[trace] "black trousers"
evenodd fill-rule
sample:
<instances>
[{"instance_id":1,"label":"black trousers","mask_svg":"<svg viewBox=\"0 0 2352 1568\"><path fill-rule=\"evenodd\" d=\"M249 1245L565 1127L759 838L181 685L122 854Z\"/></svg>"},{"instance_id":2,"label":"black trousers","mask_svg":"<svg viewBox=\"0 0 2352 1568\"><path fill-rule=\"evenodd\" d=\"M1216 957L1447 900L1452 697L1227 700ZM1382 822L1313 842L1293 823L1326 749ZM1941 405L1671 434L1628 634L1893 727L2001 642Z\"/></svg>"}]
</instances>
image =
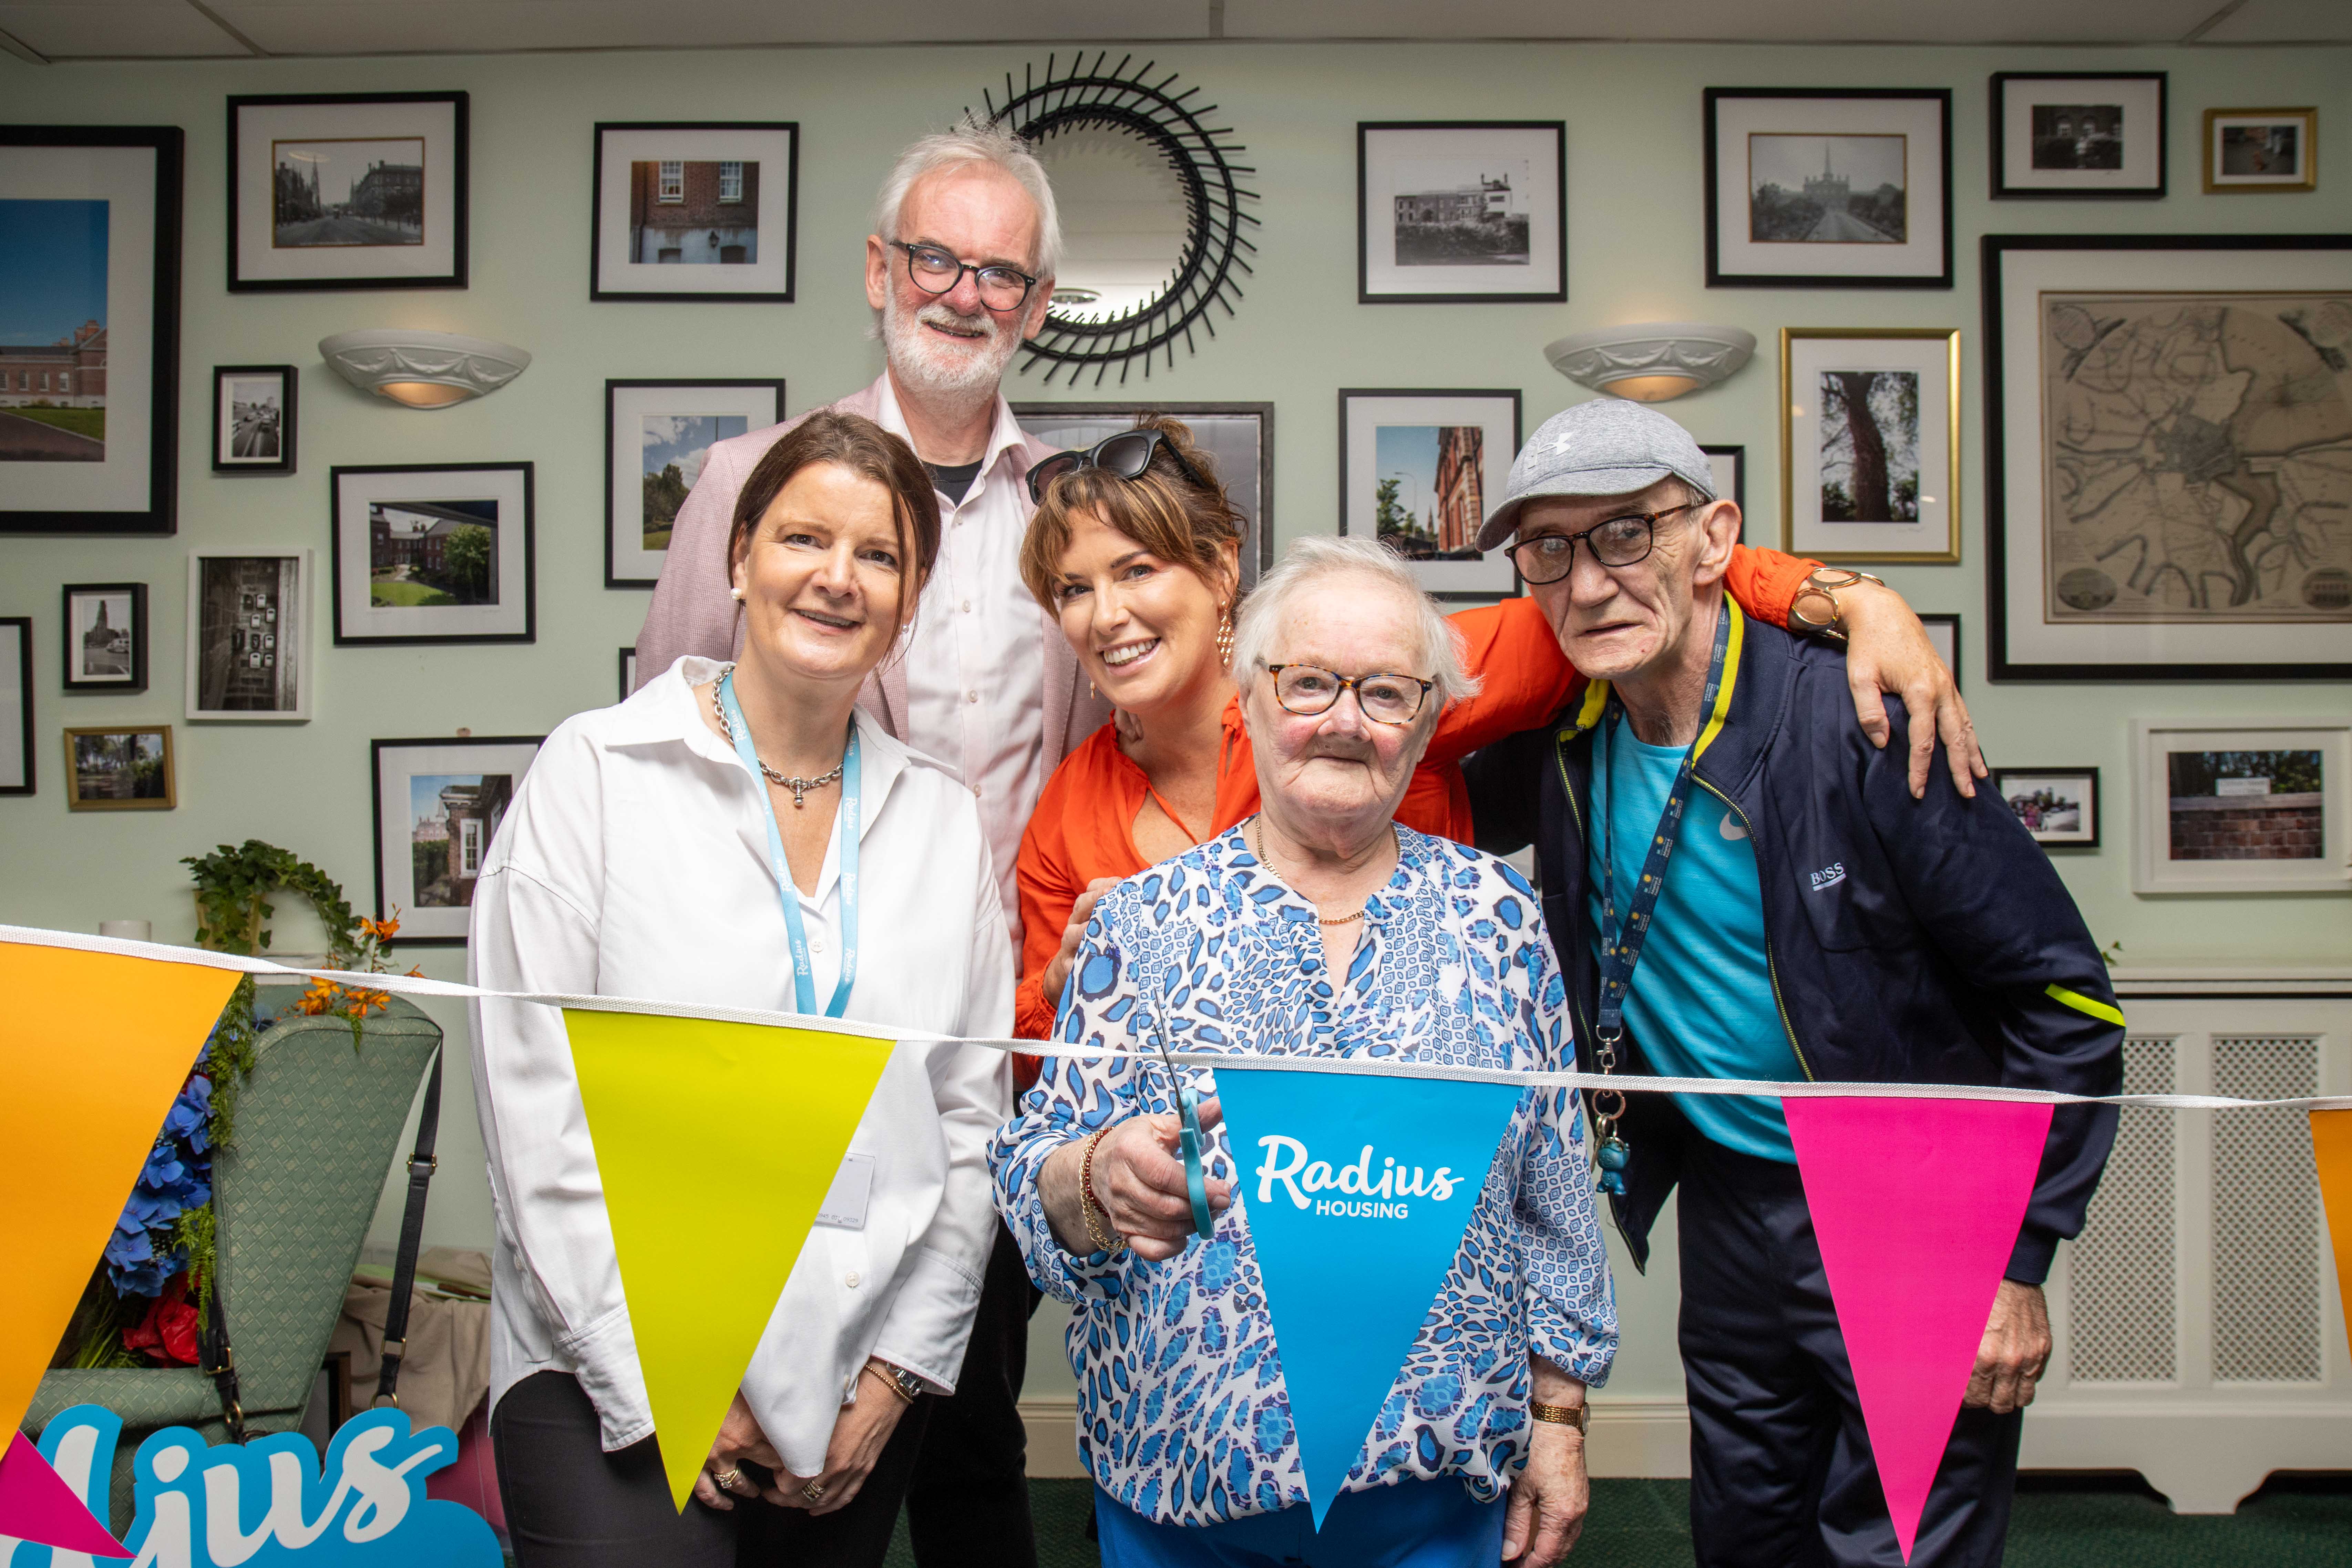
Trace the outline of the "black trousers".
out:
<instances>
[{"instance_id":1,"label":"black trousers","mask_svg":"<svg viewBox=\"0 0 2352 1568\"><path fill-rule=\"evenodd\" d=\"M1692 1426L1692 1528L1696 1561L1704 1568L1900 1567L1901 1563L1797 1168L1734 1152L1692 1131L1678 1198L1681 1290L1680 1337ZM2008 1527L2022 1416L1963 1407L1920 1521L1911 1568L1999 1568Z\"/></svg>"},{"instance_id":2,"label":"black trousers","mask_svg":"<svg viewBox=\"0 0 2352 1568\"><path fill-rule=\"evenodd\" d=\"M543 1371L517 1384L497 1404L490 1426L500 1488L518 1568L878 1568L885 1561L898 1513L922 1440L929 1399L906 1412L859 1494L848 1506L821 1518L740 1496L732 1511L717 1510L690 1499L682 1515L674 1509L654 1438L611 1454L600 1451L597 1413L574 1377Z\"/></svg>"},{"instance_id":3,"label":"black trousers","mask_svg":"<svg viewBox=\"0 0 2352 1568\"><path fill-rule=\"evenodd\" d=\"M1025 1471L1025 1429L1017 1407L1025 1374L1029 1320L1042 1298L1027 1275L1016 1241L1000 1222L957 1392L952 1397L925 1401L931 1408L906 1503L914 1553L920 1568L1036 1568L1037 1556Z\"/></svg>"}]
</instances>

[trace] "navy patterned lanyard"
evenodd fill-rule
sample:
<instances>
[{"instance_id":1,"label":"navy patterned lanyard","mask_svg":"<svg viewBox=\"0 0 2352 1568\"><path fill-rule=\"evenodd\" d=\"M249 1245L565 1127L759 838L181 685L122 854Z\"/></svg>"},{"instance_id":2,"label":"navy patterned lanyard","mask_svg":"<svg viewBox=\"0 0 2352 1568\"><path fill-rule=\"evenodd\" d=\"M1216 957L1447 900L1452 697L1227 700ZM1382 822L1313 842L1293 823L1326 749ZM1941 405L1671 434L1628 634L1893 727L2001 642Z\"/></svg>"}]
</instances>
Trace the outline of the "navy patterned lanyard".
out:
<instances>
[{"instance_id":1,"label":"navy patterned lanyard","mask_svg":"<svg viewBox=\"0 0 2352 1568\"><path fill-rule=\"evenodd\" d=\"M1717 701L1727 659L1733 611L1727 603L1720 606L1700 710L1701 733L1684 754L1651 842L1639 879L1620 918L1613 864L1613 837L1598 806L1604 795L1612 797L1610 811L1614 812L1613 789L1595 789L1595 832L1601 847L1602 868L1600 981L1595 1038L1595 1062L1603 1074L1615 1070L1617 1047L1623 1037L1622 1012L1683 821L1700 741ZM1622 1093L1602 1089L1592 1096L1601 1138L1596 1158L1601 1169L1596 1190L1621 1194L1630 1148L1613 1129L1624 1108ZM1595 779L1609 780L1610 728L1622 711L1622 703L1612 692L1594 738Z\"/></svg>"}]
</instances>

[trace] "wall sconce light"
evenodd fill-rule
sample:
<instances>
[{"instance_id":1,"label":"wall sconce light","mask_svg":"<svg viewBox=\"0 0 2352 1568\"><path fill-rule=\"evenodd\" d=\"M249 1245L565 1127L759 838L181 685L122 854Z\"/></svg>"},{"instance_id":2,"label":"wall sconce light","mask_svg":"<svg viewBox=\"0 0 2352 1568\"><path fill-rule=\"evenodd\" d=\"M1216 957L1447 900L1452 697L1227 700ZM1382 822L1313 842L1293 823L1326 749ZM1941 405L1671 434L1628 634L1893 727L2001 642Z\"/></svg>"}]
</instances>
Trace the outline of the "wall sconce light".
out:
<instances>
[{"instance_id":1,"label":"wall sconce light","mask_svg":"<svg viewBox=\"0 0 2352 1568\"><path fill-rule=\"evenodd\" d=\"M327 363L354 386L413 408L439 408L488 394L520 375L532 360L528 352L496 341L417 329L375 329L341 333L321 340L318 346Z\"/></svg>"},{"instance_id":2,"label":"wall sconce light","mask_svg":"<svg viewBox=\"0 0 2352 1568\"><path fill-rule=\"evenodd\" d=\"M1555 369L1579 384L1602 393L1644 403L1665 401L1723 381L1748 362L1757 343L1753 334L1735 327L1693 323L1643 323L1594 330L1567 336L1549 344L1543 352Z\"/></svg>"}]
</instances>

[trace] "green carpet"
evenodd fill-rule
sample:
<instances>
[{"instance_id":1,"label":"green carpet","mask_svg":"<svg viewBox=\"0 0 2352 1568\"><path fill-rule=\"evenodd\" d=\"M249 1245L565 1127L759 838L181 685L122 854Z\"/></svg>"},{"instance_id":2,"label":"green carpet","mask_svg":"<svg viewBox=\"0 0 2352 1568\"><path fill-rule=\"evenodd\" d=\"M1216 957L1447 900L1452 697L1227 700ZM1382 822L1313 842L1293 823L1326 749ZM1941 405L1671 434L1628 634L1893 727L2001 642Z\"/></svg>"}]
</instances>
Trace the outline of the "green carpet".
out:
<instances>
[{"instance_id":1,"label":"green carpet","mask_svg":"<svg viewBox=\"0 0 2352 1568\"><path fill-rule=\"evenodd\" d=\"M2352 1558L2352 1478L2333 1475L2316 1478L2277 1477L2231 1517L2179 1517L2134 1478L2029 1477L2021 1483L2005 1560L2011 1568L2339 1568ZM1692 1562L1687 1529L1688 1485L1681 1480L1598 1480L1583 1538L1567 1561L1570 1568L1686 1568ZM1041 1568L1098 1568L1096 1548L1084 1538L1090 1487L1078 1479L1031 1482ZM914 1568L903 1519L888 1561L889 1568Z\"/></svg>"}]
</instances>

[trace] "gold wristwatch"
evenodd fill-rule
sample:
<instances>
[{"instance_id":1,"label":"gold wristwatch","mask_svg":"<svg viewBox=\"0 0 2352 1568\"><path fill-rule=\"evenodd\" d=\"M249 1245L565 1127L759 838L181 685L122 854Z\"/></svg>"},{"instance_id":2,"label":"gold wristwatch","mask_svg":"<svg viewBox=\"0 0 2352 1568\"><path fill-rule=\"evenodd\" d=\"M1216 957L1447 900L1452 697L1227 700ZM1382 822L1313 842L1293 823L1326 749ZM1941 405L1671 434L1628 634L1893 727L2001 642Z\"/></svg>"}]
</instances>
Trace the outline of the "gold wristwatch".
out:
<instances>
[{"instance_id":1,"label":"gold wristwatch","mask_svg":"<svg viewBox=\"0 0 2352 1568\"><path fill-rule=\"evenodd\" d=\"M1790 629L1832 641L1844 642L1846 635L1833 590L1850 587L1866 580L1884 588L1884 580L1873 574L1851 569L1822 567L1810 574L1793 595L1788 616ZM1818 619L1801 612L1801 607L1809 596L1817 597L1828 605L1829 615Z\"/></svg>"},{"instance_id":2,"label":"gold wristwatch","mask_svg":"<svg viewBox=\"0 0 2352 1568\"><path fill-rule=\"evenodd\" d=\"M1588 1431L1590 1412L1588 1404L1570 1405L1531 1401L1528 1406L1529 1415L1538 1422L1572 1426L1581 1434Z\"/></svg>"}]
</instances>

